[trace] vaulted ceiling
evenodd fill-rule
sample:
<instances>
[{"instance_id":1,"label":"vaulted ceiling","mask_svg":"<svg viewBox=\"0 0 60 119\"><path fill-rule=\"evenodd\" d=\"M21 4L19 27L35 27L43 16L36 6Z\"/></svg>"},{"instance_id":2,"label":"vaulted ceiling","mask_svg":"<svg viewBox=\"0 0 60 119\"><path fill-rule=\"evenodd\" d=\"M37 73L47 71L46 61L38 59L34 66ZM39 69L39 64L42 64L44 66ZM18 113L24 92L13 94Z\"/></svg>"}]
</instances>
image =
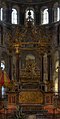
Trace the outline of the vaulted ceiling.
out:
<instances>
[{"instance_id":1,"label":"vaulted ceiling","mask_svg":"<svg viewBox=\"0 0 60 119\"><path fill-rule=\"evenodd\" d=\"M26 3L41 3L54 1L60 1L58 0L6 0L9 1L14 1L12 2L16 1L14 2Z\"/></svg>"}]
</instances>

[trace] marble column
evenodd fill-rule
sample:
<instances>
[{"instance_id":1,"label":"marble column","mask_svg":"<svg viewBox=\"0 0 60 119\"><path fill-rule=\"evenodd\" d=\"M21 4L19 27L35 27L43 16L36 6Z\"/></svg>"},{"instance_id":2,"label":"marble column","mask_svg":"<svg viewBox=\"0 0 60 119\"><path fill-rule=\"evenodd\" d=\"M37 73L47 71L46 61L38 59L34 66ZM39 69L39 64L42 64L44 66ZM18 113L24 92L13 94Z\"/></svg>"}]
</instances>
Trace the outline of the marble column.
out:
<instances>
[{"instance_id":1,"label":"marble column","mask_svg":"<svg viewBox=\"0 0 60 119\"><path fill-rule=\"evenodd\" d=\"M59 52L59 62L58 73L58 94L60 98L60 49Z\"/></svg>"},{"instance_id":2,"label":"marble column","mask_svg":"<svg viewBox=\"0 0 60 119\"><path fill-rule=\"evenodd\" d=\"M60 65L58 68L58 94L60 97Z\"/></svg>"},{"instance_id":3,"label":"marble column","mask_svg":"<svg viewBox=\"0 0 60 119\"><path fill-rule=\"evenodd\" d=\"M2 88L0 86L0 101L2 98ZM1 47L0 50L0 71L1 69L1 53L2 55L1 51Z\"/></svg>"},{"instance_id":4,"label":"marble column","mask_svg":"<svg viewBox=\"0 0 60 119\"><path fill-rule=\"evenodd\" d=\"M9 77L11 81L12 79L12 56L13 55L9 54Z\"/></svg>"},{"instance_id":5,"label":"marble column","mask_svg":"<svg viewBox=\"0 0 60 119\"><path fill-rule=\"evenodd\" d=\"M24 24L25 12L23 7L23 12L21 7L20 12L20 24L23 25L24 25Z\"/></svg>"},{"instance_id":6,"label":"marble column","mask_svg":"<svg viewBox=\"0 0 60 119\"><path fill-rule=\"evenodd\" d=\"M51 55L49 53L47 57L48 63L48 81L52 80L51 79L51 69L52 71L51 64Z\"/></svg>"},{"instance_id":7,"label":"marble column","mask_svg":"<svg viewBox=\"0 0 60 119\"><path fill-rule=\"evenodd\" d=\"M20 73L19 68L19 54L20 53L16 54L16 79L18 83L19 81L19 71Z\"/></svg>"},{"instance_id":8,"label":"marble column","mask_svg":"<svg viewBox=\"0 0 60 119\"><path fill-rule=\"evenodd\" d=\"M44 71L42 70L44 70L43 65L43 55L41 55L41 81L43 82L44 75Z\"/></svg>"},{"instance_id":9,"label":"marble column","mask_svg":"<svg viewBox=\"0 0 60 119\"><path fill-rule=\"evenodd\" d=\"M8 4L6 8L6 21L7 23L11 23L11 18L12 8L10 4Z\"/></svg>"},{"instance_id":10,"label":"marble column","mask_svg":"<svg viewBox=\"0 0 60 119\"><path fill-rule=\"evenodd\" d=\"M49 14L49 23L52 23L53 22L53 18L51 17L53 17L52 13L53 15L52 8L50 5L48 12Z\"/></svg>"},{"instance_id":11,"label":"marble column","mask_svg":"<svg viewBox=\"0 0 60 119\"><path fill-rule=\"evenodd\" d=\"M37 26L38 25L40 24L40 8L37 8L35 11L36 22L35 20Z\"/></svg>"},{"instance_id":12,"label":"marble column","mask_svg":"<svg viewBox=\"0 0 60 119\"><path fill-rule=\"evenodd\" d=\"M0 28L0 46L1 44L1 34L2 30L1 29L1 25Z\"/></svg>"},{"instance_id":13,"label":"marble column","mask_svg":"<svg viewBox=\"0 0 60 119\"><path fill-rule=\"evenodd\" d=\"M3 45L3 28L4 27L0 26L0 45Z\"/></svg>"},{"instance_id":14,"label":"marble column","mask_svg":"<svg viewBox=\"0 0 60 119\"><path fill-rule=\"evenodd\" d=\"M57 45L60 46L60 25L59 23L57 30Z\"/></svg>"},{"instance_id":15,"label":"marble column","mask_svg":"<svg viewBox=\"0 0 60 119\"><path fill-rule=\"evenodd\" d=\"M6 21L6 9L7 11L6 5L3 10L3 19L5 23Z\"/></svg>"}]
</instances>

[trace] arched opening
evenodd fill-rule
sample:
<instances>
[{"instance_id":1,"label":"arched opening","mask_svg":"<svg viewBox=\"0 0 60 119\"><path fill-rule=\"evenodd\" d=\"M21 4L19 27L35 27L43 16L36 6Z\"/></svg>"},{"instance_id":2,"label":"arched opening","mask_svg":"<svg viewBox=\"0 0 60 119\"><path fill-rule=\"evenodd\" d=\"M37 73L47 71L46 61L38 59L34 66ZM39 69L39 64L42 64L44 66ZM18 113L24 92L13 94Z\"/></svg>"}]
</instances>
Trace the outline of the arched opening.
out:
<instances>
[{"instance_id":1,"label":"arched opening","mask_svg":"<svg viewBox=\"0 0 60 119\"><path fill-rule=\"evenodd\" d=\"M48 24L49 23L49 19L48 8L43 8L45 9L41 9L41 24Z\"/></svg>"},{"instance_id":2,"label":"arched opening","mask_svg":"<svg viewBox=\"0 0 60 119\"><path fill-rule=\"evenodd\" d=\"M11 19L12 24L17 24L17 10L14 8L12 8L12 12Z\"/></svg>"},{"instance_id":3,"label":"arched opening","mask_svg":"<svg viewBox=\"0 0 60 119\"><path fill-rule=\"evenodd\" d=\"M25 19L26 23L28 21L31 21L34 25L34 10L32 8L28 8L26 11L25 15Z\"/></svg>"},{"instance_id":4,"label":"arched opening","mask_svg":"<svg viewBox=\"0 0 60 119\"><path fill-rule=\"evenodd\" d=\"M0 19L2 22L3 18L3 8L0 8Z\"/></svg>"},{"instance_id":5,"label":"arched opening","mask_svg":"<svg viewBox=\"0 0 60 119\"><path fill-rule=\"evenodd\" d=\"M59 8L58 3L55 3L53 7L54 15L54 22L56 22L60 20L60 6Z\"/></svg>"}]
</instances>

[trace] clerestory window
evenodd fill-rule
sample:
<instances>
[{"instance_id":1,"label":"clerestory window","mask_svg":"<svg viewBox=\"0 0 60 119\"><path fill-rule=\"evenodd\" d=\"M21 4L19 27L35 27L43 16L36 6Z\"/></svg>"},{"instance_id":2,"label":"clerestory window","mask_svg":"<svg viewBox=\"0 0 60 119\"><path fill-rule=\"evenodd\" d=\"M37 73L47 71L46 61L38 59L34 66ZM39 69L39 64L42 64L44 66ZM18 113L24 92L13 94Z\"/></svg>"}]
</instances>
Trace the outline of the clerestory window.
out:
<instances>
[{"instance_id":1,"label":"clerestory window","mask_svg":"<svg viewBox=\"0 0 60 119\"><path fill-rule=\"evenodd\" d=\"M33 25L34 23L34 10L29 8L29 9L26 10L25 19L27 21L32 21Z\"/></svg>"},{"instance_id":2,"label":"clerestory window","mask_svg":"<svg viewBox=\"0 0 60 119\"><path fill-rule=\"evenodd\" d=\"M53 15L54 20L52 21L56 22L60 20L60 8L58 2L56 2L53 7L53 9L54 15L53 13L54 17Z\"/></svg>"},{"instance_id":3,"label":"clerestory window","mask_svg":"<svg viewBox=\"0 0 60 119\"><path fill-rule=\"evenodd\" d=\"M12 24L17 24L17 10L13 8L12 7L12 11L11 20Z\"/></svg>"},{"instance_id":4,"label":"clerestory window","mask_svg":"<svg viewBox=\"0 0 60 119\"><path fill-rule=\"evenodd\" d=\"M47 8L41 11L41 23L44 24L48 24L49 20L48 8Z\"/></svg>"},{"instance_id":5,"label":"clerestory window","mask_svg":"<svg viewBox=\"0 0 60 119\"><path fill-rule=\"evenodd\" d=\"M3 18L3 8L0 8L0 19L2 22Z\"/></svg>"}]
</instances>

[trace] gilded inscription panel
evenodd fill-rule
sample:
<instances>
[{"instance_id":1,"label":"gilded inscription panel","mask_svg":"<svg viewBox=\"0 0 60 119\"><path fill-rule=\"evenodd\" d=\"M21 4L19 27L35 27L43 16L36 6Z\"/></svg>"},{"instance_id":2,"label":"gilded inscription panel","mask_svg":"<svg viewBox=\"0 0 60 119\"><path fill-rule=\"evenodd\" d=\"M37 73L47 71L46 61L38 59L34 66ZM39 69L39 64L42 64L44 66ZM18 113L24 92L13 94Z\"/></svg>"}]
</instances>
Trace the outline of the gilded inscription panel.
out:
<instances>
[{"instance_id":1,"label":"gilded inscription panel","mask_svg":"<svg viewBox=\"0 0 60 119\"><path fill-rule=\"evenodd\" d=\"M32 90L34 91L29 91L31 90L27 91L21 91L19 95L19 103L26 104L42 104L43 102L43 96L42 92L36 91Z\"/></svg>"}]
</instances>

